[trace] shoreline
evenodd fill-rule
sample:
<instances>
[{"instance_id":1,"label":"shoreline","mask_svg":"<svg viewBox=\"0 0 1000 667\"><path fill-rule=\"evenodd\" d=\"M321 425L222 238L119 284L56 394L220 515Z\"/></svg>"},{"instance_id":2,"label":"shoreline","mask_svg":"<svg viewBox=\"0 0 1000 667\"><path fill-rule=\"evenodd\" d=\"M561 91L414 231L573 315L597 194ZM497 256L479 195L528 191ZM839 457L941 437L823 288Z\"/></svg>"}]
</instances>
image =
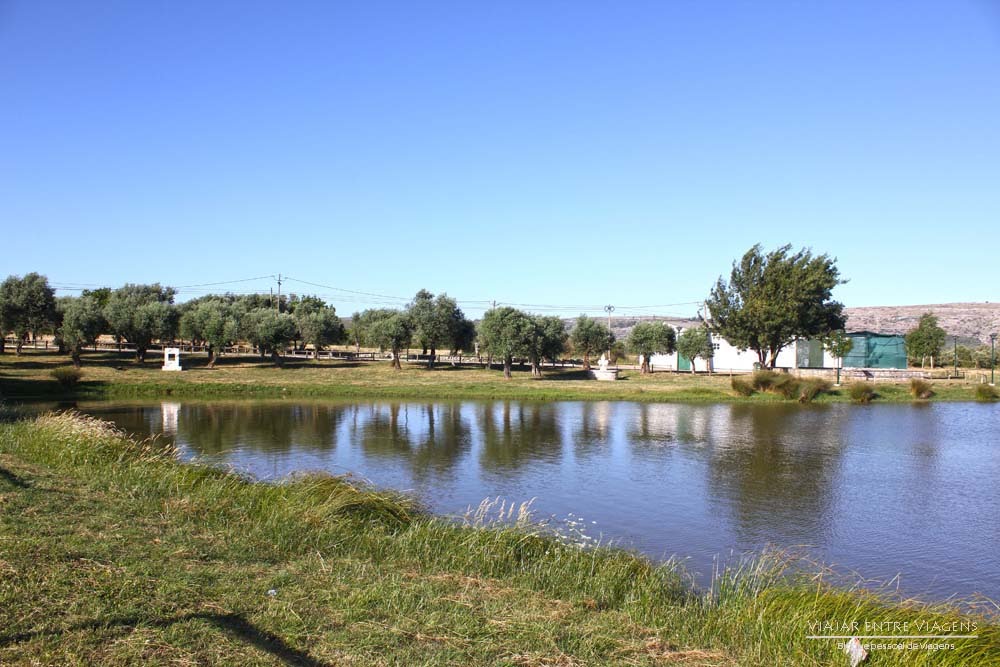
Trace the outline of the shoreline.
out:
<instances>
[{"instance_id":1,"label":"shoreline","mask_svg":"<svg viewBox=\"0 0 1000 667\"><path fill-rule=\"evenodd\" d=\"M516 371L512 380L504 380L500 370L485 370L478 367L441 365L430 371L422 364L407 364L397 372L380 362L288 360L282 368L267 362L227 359L211 370L202 358L184 358L184 372L163 372L156 361L138 364L115 352L85 356L81 379L74 387L64 387L50 375L54 369L70 367L68 357L51 353L24 353L20 358L10 354L0 355L0 398L23 400L99 400L141 398L234 398L238 399L303 398L354 400L387 399L573 401L622 401L718 404L796 403L775 393L758 392L742 397L730 386L731 376L664 371L645 376L634 370L623 370L620 381L610 382L591 381L581 369L546 369L543 379L532 379L527 371ZM976 401L976 383L960 380L931 380L934 395L927 399L914 399L906 383L892 382L867 383L878 393L873 403L914 403ZM852 403L847 382L815 397L813 403Z\"/></svg>"}]
</instances>

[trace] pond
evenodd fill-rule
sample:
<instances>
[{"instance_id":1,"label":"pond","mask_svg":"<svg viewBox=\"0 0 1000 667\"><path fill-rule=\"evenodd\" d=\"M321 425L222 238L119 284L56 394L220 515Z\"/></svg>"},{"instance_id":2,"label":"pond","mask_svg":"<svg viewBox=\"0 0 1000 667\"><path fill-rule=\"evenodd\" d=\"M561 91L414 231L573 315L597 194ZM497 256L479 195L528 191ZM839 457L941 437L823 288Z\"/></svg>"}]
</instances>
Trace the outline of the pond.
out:
<instances>
[{"instance_id":1,"label":"pond","mask_svg":"<svg viewBox=\"0 0 1000 667\"><path fill-rule=\"evenodd\" d=\"M907 594L933 599L981 594L1000 599L1000 405L967 403L852 406L649 404L622 402L409 402L301 403L263 402L121 404L107 403L80 404L80 410L110 420L136 435L163 434L188 458L231 466L268 481L296 471L318 470L355 475L381 487L406 491L436 513L456 515L494 496L517 502L532 500L538 517L574 518L590 536L661 558L678 555L703 583L718 557L724 561L769 545L794 549L839 569L891 584Z\"/></svg>"}]
</instances>

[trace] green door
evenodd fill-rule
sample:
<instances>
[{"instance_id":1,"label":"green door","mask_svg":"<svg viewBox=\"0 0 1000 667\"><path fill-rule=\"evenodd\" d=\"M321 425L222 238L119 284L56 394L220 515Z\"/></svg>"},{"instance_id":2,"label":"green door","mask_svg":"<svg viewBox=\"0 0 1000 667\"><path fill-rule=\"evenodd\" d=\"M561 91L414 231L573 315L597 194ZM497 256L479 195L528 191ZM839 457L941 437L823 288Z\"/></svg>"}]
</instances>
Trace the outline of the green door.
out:
<instances>
[{"instance_id":1,"label":"green door","mask_svg":"<svg viewBox=\"0 0 1000 667\"><path fill-rule=\"evenodd\" d=\"M677 370L682 371L691 371L691 361L687 358L678 352L677 357Z\"/></svg>"}]
</instances>

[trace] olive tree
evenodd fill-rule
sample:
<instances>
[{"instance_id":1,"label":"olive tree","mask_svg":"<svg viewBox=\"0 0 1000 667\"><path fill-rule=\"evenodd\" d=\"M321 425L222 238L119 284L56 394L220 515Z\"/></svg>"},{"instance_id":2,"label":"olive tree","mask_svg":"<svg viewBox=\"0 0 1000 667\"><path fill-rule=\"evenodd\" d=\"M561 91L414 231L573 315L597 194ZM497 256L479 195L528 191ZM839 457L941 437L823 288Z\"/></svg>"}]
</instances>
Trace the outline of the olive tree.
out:
<instances>
[{"instance_id":1,"label":"olive tree","mask_svg":"<svg viewBox=\"0 0 1000 667\"><path fill-rule=\"evenodd\" d=\"M413 335L416 342L421 348L424 355L429 351L428 368L433 368L436 358L438 349L458 350L471 343L470 332L474 330L455 300L445 294L434 295L428 291L422 289L417 293L407 309L414 327Z\"/></svg>"},{"instance_id":2,"label":"olive tree","mask_svg":"<svg viewBox=\"0 0 1000 667\"><path fill-rule=\"evenodd\" d=\"M508 379L512 377L511 370L514 356L524 357L529 355L529 344L533 336L535 323L529 315L511 307L499 307L487 311L480 323L478 334L481 348L492 356L502 359L504 377Z\"/></svg>"},{"instance_id":3,"label":"olive tree","mask_svg":"<svg viewBox=\"0 0 1000 667\"><path fill-rule=\"evenodd\" d=\"M57 324L57 312L54 291L49 285L45 276L32 272L22 277L11 275L0 284L0 348L0 352L4 352L4 337L8 331L13 332L16 340L16 353L20 354L25 341L46 331L54 331Z\"/></svg>"},{"instance_id":4,"label":"olive tree","mask_svg":"<svg viewBox=\"0 0 1000 667\"><path fill-rule=\"evenodd\" d=\"M243 337L259 349L262 356L269 352L276 366L280 367L284 364L281 354L287 347L297 334L295 319L287 313L279 313L271 308L258 308L248 312L243 324Z\"/></svg>"},{"instance_id":5,"label":"olive tree","mask_svg":"<svg viewBox=\"0 0 1000 667\"><path fill-rule=\"evenodd\" d=\"M111 292L104 310L104 314L111 331L136 347L136 360L140 363L144 362L146 353L154 340L167 340L175 337L179 316L177 309L173 306L174 290L168 287L161 287L158 283L149 285L127 284Z\"/></svg>"},{"instance_id":6,"label":"olive tree","mask_svg":"<svg viewBox=\"0 0 1000 667\"><path fill-rule=\"evenodd\" d=\"M94 344L97 339L108 328L100 303L94 298L87 296L65 298L61 303L62 321L57 334L70 353L73 364L78 369L81 365L81 355L85 346Z\"/></svg>"},{"instance_id":7,"label":"olive tree","mask_svg":"<svg viewBox=\"0 0 1000 667\"><path fill-rule=\"evenodd\" d=\"M747 251L738 263L734 262L728 283L720 276L707 302L714 330L738 349L755 351L761 366L774 368L779 352L797 338L814 338L844 327L843 305L832 299L832 290L842 282L834 260L825 254L815 256L807 248L791 254L789 244L767 253L757 244Z\"/></svg>"},{"instance_id":8,"label":"olive tree","mask_svg":"<svg viewBox=\"0 0 1000 667\"><path fill-rule=\"evenodd\" d=\"M179 329L181 337L195 343L205 344L208 360L208 367L213 368L225 347L235 344L239 340L241 331L241 319L247 315L242 303L229 301L223 298L210 297L186 304L180 319Z\"/></svg>"},{"instance_id":9,"label":"olive tree","mask_svg":"<svg viewBox=\"0 0 1000 667\"><path fill-rule=\"evenodd\" d=\"M355 326L360 326L362 339L369 345L391 352L392 367L397 370L401 370L400 355L401 351L408 348L413 337L414 325L409 313L393 309L370 309L360 314L356 321Z\"/></svg>"},{"instance_id":10,"label":"olive tree","mask_svg":"<svg viewBox=\"0 0 1000 667\"><path fill-rule=\"evenodd\" d=\"M676 349L676 334L673 328L662 322L653 322L641 322L634 326L629 335L626 342L627 348L634 354L640 355L642 359L641 366L641 373L646 374L650 372L649 358L654 354L672 354Z\"/></svg>"},{"instance_id":11,"label":"olive tree","mask_svg":"<svg viewBox=\"0 0 1000 667\"><path fill-rule=\"evenodd\" d=\"M564 352L568 338L565 325L561 318L554 316L535 316L530 318L532 326L526 345L526 350L531 366L532 375L537 378L542 377L541 365L543 360L548 360L553 362Z\"/></svg>"},{"instance_id":12,"label":"olive tree","mask_svg":"<svg viewBox=\"0 0 1000 667\"><path fill-rule=\"evenodd\" d=\"M583 355L583 368L588 371L591 367L590 360L591 355L596 355L605 350L609 350L613 344L615 339L613 333L603 324L597 320L581 314L577 319L571 334L571 341L575 352Z\"/></svg>"},{"instance_id":13,"label":"olive tree","mask_svg":"<svg viewBox=\"0 0 1000 667\"><path fill-rule=\"evenodd\" d=\"M676 346L678 353L691 360L691 373L695 374L695 359L700 358L706 361L710 374L711 366L710 360L714 357L714 348L709 331L706 326L693 326L683 330L677 339Z\"/></svg>"}]
</instances>

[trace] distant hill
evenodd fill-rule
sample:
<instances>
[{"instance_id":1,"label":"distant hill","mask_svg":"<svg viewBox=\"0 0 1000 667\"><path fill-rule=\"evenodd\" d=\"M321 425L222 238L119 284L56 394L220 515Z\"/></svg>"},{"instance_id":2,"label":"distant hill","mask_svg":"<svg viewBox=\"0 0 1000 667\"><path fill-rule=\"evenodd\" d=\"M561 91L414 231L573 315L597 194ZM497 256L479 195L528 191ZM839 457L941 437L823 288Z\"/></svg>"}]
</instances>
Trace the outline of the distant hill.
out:
<instances>
[{"instance_id":1,"label":"distant hill","mask_svg":"<svg viewBox=\"0 0 1000 667\"><path fill-rule=\"evenodd\" d=\"M960 344L972 345L989 344L989 333L1000 333L1000 303L987 303L958 303L894 306L861 307L845 308L848 331L868 330L881 333L904 334L916 326L921 315L931 311L938 319L939 325L951 336L958 336Z\"/></svg>"},{"instance_id":2,"label":"distant hill","mask_svg":"<svg viewBox=\"0 0 1000 667\"><path fill-rule=\"evenodd\" d=\"M989 333L1000 333L1000 303L950 303L900 306L846 307L847 331L869 331L892 334L905 334L917 325L920 316L929 311L937 316L941 327L951 336L957 336L960 344L974 346L989 343ZM623 340L640 318L628 317L612 317L612 329L617 339ZM696 319L665 318L660 315L641 319L654 319L668 322L676 326L693 326L700 322ZM572 319L567 319L567 325L572 327Z\"/></svg>"}]
</instances>

